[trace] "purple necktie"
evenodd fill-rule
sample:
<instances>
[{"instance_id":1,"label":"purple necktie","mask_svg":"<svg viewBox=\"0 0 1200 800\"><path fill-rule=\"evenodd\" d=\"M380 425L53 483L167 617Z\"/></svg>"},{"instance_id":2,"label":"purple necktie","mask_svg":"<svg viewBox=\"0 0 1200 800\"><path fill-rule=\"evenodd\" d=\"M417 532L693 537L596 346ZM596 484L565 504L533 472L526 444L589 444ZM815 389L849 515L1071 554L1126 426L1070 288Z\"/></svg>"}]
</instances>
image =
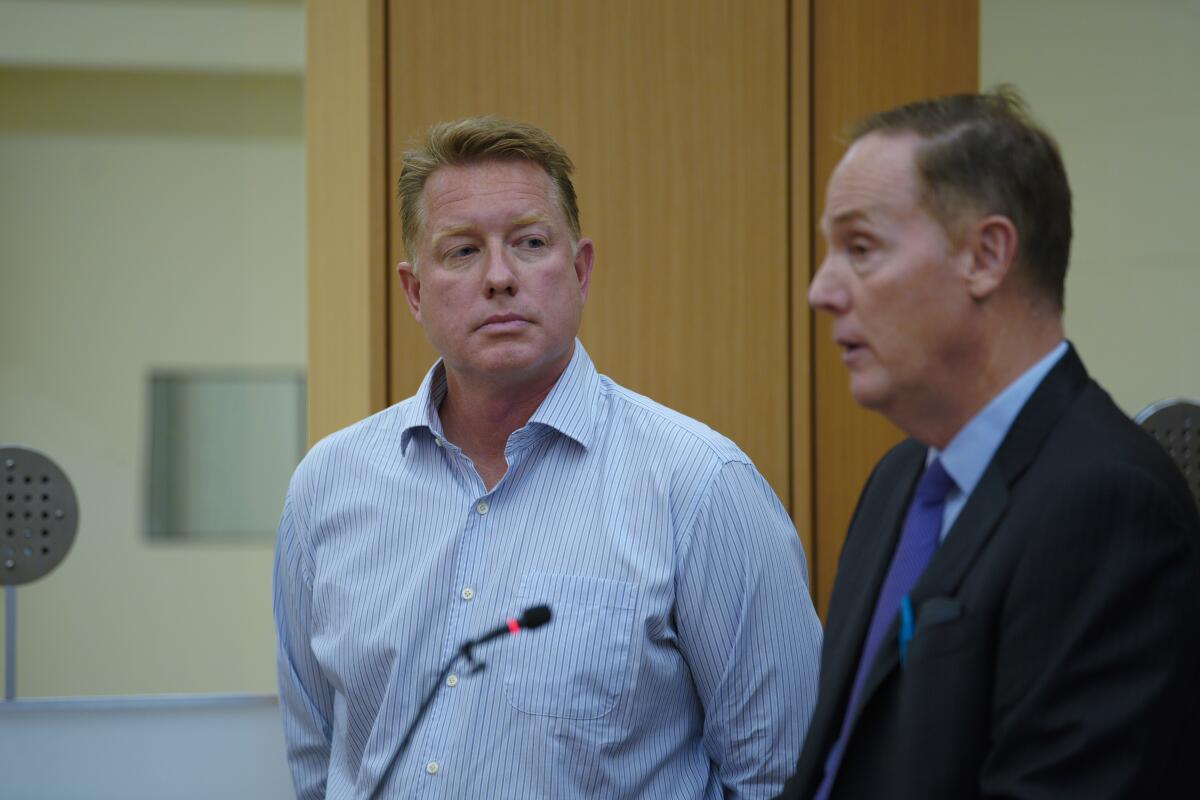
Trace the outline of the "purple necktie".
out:
<instances>
[{"instance_id":1,"label":"purple necktie","mask_svg":"<svg viewBox=\"0 0 1200 800\"><path fill-rule=\"evenodd\" d=\"M910 592L931 559L939 542L945 497L955 485L938 458L929 464L918 483L912 502L908 510L895 552L880 591L861 654L850 698L845 710L841 731L826 760L824 778L813 800L825 800L828 796L840 762L848 733L848 724L859 699L864 681L885 634L897 614L901 599Z\"/></svg>"}]
</instances>

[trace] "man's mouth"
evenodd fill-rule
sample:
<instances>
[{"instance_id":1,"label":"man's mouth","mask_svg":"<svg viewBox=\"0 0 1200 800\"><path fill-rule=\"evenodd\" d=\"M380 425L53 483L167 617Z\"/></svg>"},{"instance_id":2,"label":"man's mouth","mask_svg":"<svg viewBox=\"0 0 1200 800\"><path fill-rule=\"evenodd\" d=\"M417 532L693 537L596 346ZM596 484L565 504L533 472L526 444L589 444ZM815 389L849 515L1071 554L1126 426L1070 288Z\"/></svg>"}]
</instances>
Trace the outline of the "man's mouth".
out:
<instances>
[{"instance_id":1,"label":"man's mouth","mask_svg":"<svg viewBox=\"0 0 1200 800\"><path fill-rule=\"evenodd\" d=\"M488 317L478 328L478 330L498 331L515 330L529 323L527 319L520 315L511 313L497 314Z\"/></svg>"},{"instance_id":2,"label":"man's mouth","mask_svg":"<svg viewBox=\"0 0 1200 800\"><path fill-rule=\"evenodd\" d=\"M843 337L837 337L834 342L842 349L842 359L844 362L854 358L857 354L865 349L865 345L860 341Z\"/></svg>"}]
</instances>

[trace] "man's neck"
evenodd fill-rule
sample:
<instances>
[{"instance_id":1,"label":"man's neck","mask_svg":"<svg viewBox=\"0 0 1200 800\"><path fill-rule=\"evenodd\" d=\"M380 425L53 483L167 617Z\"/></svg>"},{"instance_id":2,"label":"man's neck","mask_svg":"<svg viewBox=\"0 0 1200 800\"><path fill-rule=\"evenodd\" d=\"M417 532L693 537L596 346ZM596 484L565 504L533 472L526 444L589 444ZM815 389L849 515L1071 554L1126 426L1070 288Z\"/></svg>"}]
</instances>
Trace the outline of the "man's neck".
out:
<instances>
[{"instance_id":1,"label":"man's neck","mask_svg":"<svg viewBox=\"0 0 1200 800\"><path fill-rule=\"evenodd\" d=\"M905 424L892 420L914 439L928 445L941 449L995 397L1063 341L1064 335L1060 317L1039 316L1033 319L1027 317L1018 324L1003 325L983 340L984 346L948 386L939 388Z\"/></svg>"},{"instance_id":2,"label":"man's neck","mask_svg":"<svg viewBox=\"0 0 1200 800\"><path fill-rule=\"evenodd\" d=\"M500 385L466 379L447 369L447 391L438 411L446 438L470 457L486 487L491 490L507 471L505 449L510 435L525 425L549 393L561 375L561 371L535 382L515 385Z\"/></svg>"}]
</instances>

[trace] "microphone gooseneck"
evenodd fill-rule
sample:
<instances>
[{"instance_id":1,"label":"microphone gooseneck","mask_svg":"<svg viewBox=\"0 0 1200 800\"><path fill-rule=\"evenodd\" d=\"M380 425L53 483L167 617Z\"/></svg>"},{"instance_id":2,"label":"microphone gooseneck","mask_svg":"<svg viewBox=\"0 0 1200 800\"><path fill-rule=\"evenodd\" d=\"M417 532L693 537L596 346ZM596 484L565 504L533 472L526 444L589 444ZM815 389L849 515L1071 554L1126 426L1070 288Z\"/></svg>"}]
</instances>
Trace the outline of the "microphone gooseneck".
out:
<instances>
[{"instance_id":1,"label":"microphone gooseneck","mask_svg":"<svg viewBox=\"0 0 1200 800\"><path fill-rule=\"evenodd\" d=\"M519 617L508 619L504 624L462 644L459 649L446 663L423 700L398 747L391 757L368 796L374 800L386 782L394 766L406 752L420 723L425 715L441 685L460 658L471 664L471 675L486 669L486 663L479 661L473 657L472 650L479 645L506 635L514 635L525 630L531 630L544 626L553 619L552 610L544 604L527 608Z\"/></svg>"}]
</instances>

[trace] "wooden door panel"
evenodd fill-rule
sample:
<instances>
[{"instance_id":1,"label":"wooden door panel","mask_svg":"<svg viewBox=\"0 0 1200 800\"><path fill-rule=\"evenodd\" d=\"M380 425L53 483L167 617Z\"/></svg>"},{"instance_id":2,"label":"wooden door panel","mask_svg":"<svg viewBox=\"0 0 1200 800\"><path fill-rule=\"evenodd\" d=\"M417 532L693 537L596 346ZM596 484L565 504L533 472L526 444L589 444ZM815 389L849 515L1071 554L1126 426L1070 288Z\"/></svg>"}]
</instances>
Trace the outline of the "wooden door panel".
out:
<instances>
[{"instance_id":1,"label":"wooden door panel","mask_svg":"<svg viewBox=\"0 0 1200 800\"><path fill-rule=\"evenodd\" d=\"M788 5L782 0L519 0L509 2L391 0L388 7L388 97L390 185L395 186L402 149L435 121L492 112L544 126L564 145L575 161L584 233L596 240L597 262L580 337L600 370L624 385L705 422L731 437L751 456L786 504L790 495L789 210ZM393 277L390 290L390 401L410 395L434 358ZM402 259L393 197L390 251L393 263Z\"/></svg>"}]
</instances>

